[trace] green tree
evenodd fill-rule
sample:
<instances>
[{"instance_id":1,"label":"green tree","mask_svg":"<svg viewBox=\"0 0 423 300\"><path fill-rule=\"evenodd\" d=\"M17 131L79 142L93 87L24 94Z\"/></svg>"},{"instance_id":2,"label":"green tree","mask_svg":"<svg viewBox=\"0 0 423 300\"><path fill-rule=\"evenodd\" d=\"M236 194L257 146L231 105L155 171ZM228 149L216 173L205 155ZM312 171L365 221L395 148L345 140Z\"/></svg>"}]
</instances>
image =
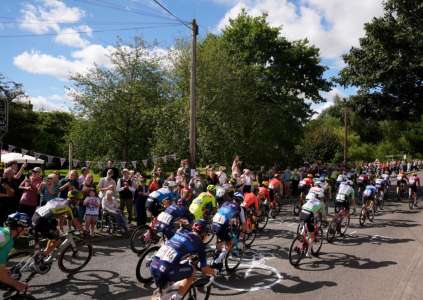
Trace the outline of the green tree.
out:
<instances>
[{"instance_id":1,"label":"green tree","mask_svg":"<svg viewBox=\"0 0 423 300\"><path fill-rule=\"evenodd\" d=\"M374 19L365 25L366 36L360 39L360 47L354 47L344 56L344 60L347 65L340 73L339 82L345 85L359 86L358 95L352 98L358 112L365 116L380 119L387 118L405 120L410 119L419 120L423 110L422 94L423 90L423 7L421 1L409 0L387 0L384 4L385 12L384 16Z\"/></svg>"}]
</instances>

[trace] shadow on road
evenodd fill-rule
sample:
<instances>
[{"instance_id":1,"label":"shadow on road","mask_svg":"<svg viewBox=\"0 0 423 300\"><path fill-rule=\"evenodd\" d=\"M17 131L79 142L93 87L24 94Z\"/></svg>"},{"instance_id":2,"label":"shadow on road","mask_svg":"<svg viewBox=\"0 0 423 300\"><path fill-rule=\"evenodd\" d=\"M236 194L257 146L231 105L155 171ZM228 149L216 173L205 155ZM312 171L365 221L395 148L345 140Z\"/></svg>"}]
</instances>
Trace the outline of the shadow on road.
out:
<instances>
[{"instance_id":1,"label":"shadow on road","mask_svg":"<svg viewBox=\"0 0 423 300\"><path fill-rule=\"evenodd\" d=\"M358 246L364 244L370 243L375 244L393 244L406 243L410 242L415 241L414 239L404 238L399 238L387 237L376 235L373 236L369 235L359 235L361 234L350 235L346 234L345 238L341 238L337 237L337 238L332 244L340 246Z\"/></svg>"},{"instance_id":2,"label":"shadow on road","mask_svg":"<svg viewBox=\"0 0 423 300\"><path fill-rule=\"evenodd\" d=\"M342 266L347 268L360 269L377 269L397 264L397 262L391 261L374 261L368 258L362 258L354 255L342 253L321 253L318 259L314 258L314 259L308 261L304 259L304 262L298 266L298 269L309 271L321 271L333 269L337 266Z\"/></svg>"},{"instance_id":3,"label":"shadow on road","mask_svg":"<svg viewBox=\"0 0 423 300\"><path fill-rule=\"evenodd\" d=\"M152 291L151 289L144 289L138 286L136 281L134 281L125 276L121 276L115 272L107 270L86 270L68 276L66 279L44 285L31 285L31 294L35 296L38 299L55 299L59 297L70 299L74 296L79 296L83 295L92 299L137 299L143 296L151 295Z\"/></svg>"}]
</instances>

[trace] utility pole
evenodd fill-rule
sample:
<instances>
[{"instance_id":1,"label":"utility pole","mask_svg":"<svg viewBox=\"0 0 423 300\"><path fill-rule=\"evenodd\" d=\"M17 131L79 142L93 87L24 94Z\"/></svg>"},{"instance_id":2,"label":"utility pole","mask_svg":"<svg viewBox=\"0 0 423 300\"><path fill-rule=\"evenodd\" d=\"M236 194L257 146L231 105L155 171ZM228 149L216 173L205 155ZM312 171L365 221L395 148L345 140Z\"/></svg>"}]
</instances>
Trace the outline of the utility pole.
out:
<instances>
[{"instance_id":1,"label":"utility pole","mask_svg":"<svg viewBox=\"0 0 423 300\"><path fill-rule=\"evenodd\" d=\"M343 145L344 147L343 160L344 168L346 168L347 160L348 141L348 120L347 116L348 112L348 108L346 99L344 97L344 141Z\"/></svg>"},{"instance_id":2,"label":"utility pole","mask_svg":"<svg viewBox=\"0 0 423 300\"><path fill-rule=\"evenodd\" d=\"M189 146L190 166L191 171L196 168L196 46L198 31L198 26L195 19L193 19L192 24L192 45L191 68L190 93L190 117L189 140Z\"/></svg>"},{"instance_id":3,"label":"utility pole","mask_svg":"<svg viewBox=\"0 0 423 300\"><path fill-rule=\"evenodd\" d=\"M69 150L68 155L69 167L68 166L69 173L73 167L73 144L71 141L69 144Z\"/></svg>"}]
</instances>

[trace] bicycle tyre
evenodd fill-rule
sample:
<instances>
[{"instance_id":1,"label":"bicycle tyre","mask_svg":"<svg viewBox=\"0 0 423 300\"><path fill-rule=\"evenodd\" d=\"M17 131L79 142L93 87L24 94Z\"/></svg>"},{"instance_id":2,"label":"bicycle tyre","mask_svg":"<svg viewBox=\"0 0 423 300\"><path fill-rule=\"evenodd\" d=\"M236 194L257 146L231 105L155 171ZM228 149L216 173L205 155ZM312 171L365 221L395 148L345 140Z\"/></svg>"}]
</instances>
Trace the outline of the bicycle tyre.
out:
<instances>
[{"instance_id":1,"label":"bicycle tyre","mask_svg":"<svg viewBox=\"0 0 423 300\"><path fill-rule=\"evenodd\" d=\"M317 236L316 234L315 237L315 239L313 244L311 248L311 252L314 256L318 257L319 254L322 246L323 244L323 229L320 227L319 227ZM315 247L317 244L317 250Z\"/></svg>"},{"instance_id":2,"label":"bicycle tyre","mask_svg":"<svg viewBox=\"0 0 423 300\"><path fill-rule=\"evenodd\" d=\"M408 202L409 206L409 209L412 210L414 206L414 201L413 197L410 197Z\"/></svg>"},{"instance_id":3,"label":"bicycle tyre","mask_svg":"<svg viewBox=\"0 0 423 300\"><path fill-rule=\"evenodd\" d=\"M370 210L368 210L368 218L370 222L373 222L374 221L375 213L375 205L374 202Z\"/></svg>"},{"instance_id":4,"label":"bicycle tyre","mask_svg":"<svg viewBox=\"0 0 423 300\"><path fill-rule=\"evenodd\" d=\"M234 272L239 266L241 263L244 252L244 250L239 245L243 243L239 242L238 241L237 245L233 245L226 255L225 258L225 269L229 274ZM229 261L231 257L236 258L235 263L235 264L231 266Z\"/></svg>"},{"instance_id":5,"label":"bicycle tyre","mask_svg":"<svg viewBox=\"0 0 423 300\"><path fill-rule=\"evenodd\" d=\"M144 225L146 226L141 226L139 227L131 234L130 239L130 247L133 252L137 254L140 254L149 247L150 247L152 242L151 238L151 236L149 241L145 241L144 236L150 228L151 227Z\"/></svg>"},{"instance_id":6,"label":"bicycle tyre","mask_svg":"<svg viewBox=\"0 0 423 300\"><path fill-rule=\"evenodd\" d=\"M81 265L75 268L69 268L64 265L65 257L65 256L68 251L72 251L73 252L72 256L74 257L77 252L79 251L74 251L71 244L70 244L60 252L58 260L58 263L59 269L65 273L67 273L71 274L79 271L85 267L89 262L91 259L93 255L93 249L92 245L84 240L79 240L74 242L80 250L82 247L86 246L88 251L88 255Z\"/></svg>"},{"instance_id":7,"label":"bicycle tyre","mask_svg":"<svg viewBox=\"0 0 423 300\"><path fill-rule=\"evenodd\" d=\"M257 228L259 231L263 231L267 225L269 220L268 211L263 212L265 213L260 214L262 215L258 218L257 226Z\"/></svg>"},{"instance_id":8,"label":"bicycle tyre","mask_svg":"<svg viewBox=\"0 0 423 300\"><path fill-rule=\"evenodd\" d=\"M181 300L185 299L190 300L195 300L200 299L199 295L200 294L200 290L203 294L204 292L204 297L201 298L203 300L208 300L211 292L211 285L205 286L204 280L205 279L201 278L196 281L192 283L189 289L184 295Z\"/></svg>"},{"instance_id":9,"label":"bicycle tyre","mask_svg":"<svg viewBox=\"0 0 423 300\"><path fill-rule=\"evenodd\" d=\"M335 221L333 219L329 224L327 231L326 238L329 243L331 243L335 240L337 225Z\"/></svg>"},{"instance_id":10,"label":"bicycle tyre","mask_svg":"<svg viewBox=\"0 0 423 300\"><path fill-rule=\"evenodd\" d=\"M380 197L379 202L379 206L380 210L383 210L384 208L384 201L385 195L384 193L382 197Z\"/></svg>"},{"instance_id":11,"label":"bicycle tyre","mask_svg":"<svg viewBox=\"0 0 423 300\"><path fill-rule=\"evenodd\" d=\"M146 262L144 261L152 258L154 255L160 248L160 246L154 246L149 248L142 254L142 255L139 260L136 267L136 277L139 282L144 283L148 283L152 282L153 278L151 274L149 276L141 273L141 269L143 262L145 262L148 268L149 268L151 261ZM148 256L151 255L151 257Z\"/></svg>"},{"instance_id":12,"label":"bicycle tyre","mask_svg":"<svg viewBox=\"0 0 423 300\"><path fill-rule=\"evenodd\" d=\"M359 222L360 226L364 226L366 219L366 215L367 213L365 208L363 207L360 213L359 220Z\"/></svg>"},{"instance_id":13,"label":"bicycle tyre","mask_svg":"<svg viewBox=\"0 0 423 300\"><path fill-rule=\"evenodd\" d=\"M350 221L350 215L346 215L348 216L344 216L340 223L340 227L341 227L340 231L343 236L345 235L349 227Z\"/></svg>"},{"instance_id":14,"label":"bicycle tyre","mask_svg":"<svg viewBox=\"0 0 423 300\"><path fill-rule=\"evenodd\" d=\"M209 221L206 226L207 237L203 240L203 242L206 246L208 244L214 239L215 235L214 231L212 229L212 225Z\"/></svg>"},{"instance_id":15,"label":"bicycle tyre","mask_svg":"<svg viewBox=\"0 0 423 300\"><path fill-rule=\"evenodd\" d=\"M297 236L296 236L291 244L289 251L289 261L292 266L297 267L301 260L304 256L307 250L307 246L305 242L304 241L304 237L300 235L299 235ZM295 246L297 242L301 243L301 249ZM298 257L293 256L297 253Z\"/></svg>"}]
</instances>

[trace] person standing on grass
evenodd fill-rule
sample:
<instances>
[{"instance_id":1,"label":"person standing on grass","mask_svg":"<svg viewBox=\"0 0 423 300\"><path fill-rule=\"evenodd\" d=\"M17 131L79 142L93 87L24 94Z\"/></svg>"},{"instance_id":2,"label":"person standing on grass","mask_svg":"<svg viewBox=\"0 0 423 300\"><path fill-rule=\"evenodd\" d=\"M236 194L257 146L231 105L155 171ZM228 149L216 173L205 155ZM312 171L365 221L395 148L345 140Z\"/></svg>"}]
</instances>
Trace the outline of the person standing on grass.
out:
<instances>
[{"instance_id":1,"label":"person standing on grass","mask_svg":"<svg viewBox=\"0 0 423 300\"><path fill-rule=\"evenodd\" d=\"M141 226L146 224L147 220L146 207L146 202L149 194L149 190L148 186L145 182L145 179L143 175L139 175L138 179L137 180L137 189L135 190L134 199L136 211L136 214L137 226Z\"/></svg>"},{"instance_id":2,"label":"person standing on grass","mask_svg":"<svg viewBox=\"0 0 423 300\"><path fill-rule=\"evenodd\" d=\"M114 164L112 160L108 160L107 163L105 170L104 168L101 174L102 177L106 177L109 170L112 170L112 177L116 183L119 177L119 170L112 164Z\"/></svg>"},{"instance_id":3,"label":"person standing on grass","mask_svg":"<svg viewBox=\"0 0 423 300\"><path fill-rule=\"evenodd\" d=\"M78 179L78 174L76 170L71 170L68 174L68 176L61 180L59 184L60 186L60 198L65 199L66 199L69 191L80 191L81 189Z\"/></svg>"},{"instance_id":4,"label":"person standing on grass","mask_svg":"<svg viewBox=\"0 0 423 300\"><path fill-rule=\"evenodd\" d=\"M89 231L92 238L95 234L95 228L97 220L99 214L99 210L101 202L99 198L97 196L95 188L91 188L88 193L88 196L85 198L83 203L86 209L85 210L85 223L86 231Z\"/></svg>"},{"instance_id":5,"label":"person standing on grass","mask_svg":"<svg viewBox=\"0 0 423 300\"><path fill-rule=\"evenodd\" d=\"M135 183L130 179L129 174L129 170L127 169L123 169L122 172L123 177L119 179L117 185L117 191L119 192L120 202L120 209L123 214L125 207L126 207L128 215L128 222L131 223L133 219L132 217L133 204L134 198L133 198L135 190L136 190Z\"/></svg>"},{"instance_id":6,"label":"person standing on grass","mask_svg":"<svg viewBox=\"0 0 423 300\"><path fill-rule=\"evenodd\" d=\"M19 188L24 191L20 200L18 211L25 213L31 218L32 218L38 204L38 198L39 200L38 193L39 187L42 182L41 171L41 167L35 167L32 171L31 176L23 181L20 185Z\"/></svg>"},{"instance_id":7,"label":"person standing on grass","mask_svg":"<svg viewBox=\"0 0 423 300\"><path fill-rule=\"evenodd\" d=\"M99 195L100 199L103 199L107 191L111 191L113 195L116 191L116 183L112 176L113 176L113 170L111 169L109 169L106 174L106 177L101 178L98 186L99 188Z\"/></svg>"},{"instance_id":8,"label":"person standing on grass","mask_svg":"<svg viewBox=\"0 0 423 300\"><path fill-rule=\"evenodd\" d=\"M86 167L82 167L81 170L81 174L78 178L78 181L81 186L84 182L89 173L90 173L89 168Z\"/></svg>"},{"instance_id":9,"label":"person standing on grass","mask_svg":"<svg viewBox=\"0 0 423 300\"><path fill-rule=\"evenodd\" d=\"M58 197L59 193L59 187L57 181L55 181L56 175L52 173L47 176L46 181L43 181L40 185L38 189L39 194L40 192L41 198L41 206L45 205L47 202L53 199Z\"/></svg>"}]
</instances>

